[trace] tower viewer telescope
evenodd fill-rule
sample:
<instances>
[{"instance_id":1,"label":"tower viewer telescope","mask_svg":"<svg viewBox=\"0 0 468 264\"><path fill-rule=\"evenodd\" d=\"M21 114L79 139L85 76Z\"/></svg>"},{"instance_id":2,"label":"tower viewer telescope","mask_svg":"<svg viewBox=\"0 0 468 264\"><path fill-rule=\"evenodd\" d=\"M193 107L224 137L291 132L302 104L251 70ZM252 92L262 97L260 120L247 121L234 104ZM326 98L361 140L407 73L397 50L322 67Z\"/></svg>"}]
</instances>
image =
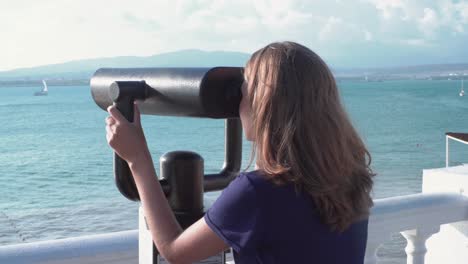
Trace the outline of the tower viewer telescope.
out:
<instances>
[{"instance_id":1,"label":"tower viewer telescope","mask_svg":"<svg viewBox=\"0 0 468 264\"><path fill-rule=\"evenodd\" d=\"M207 118L226 119L225 163L219 174L204 175L203 180L204 191L210 191L222 189L239 173L241 160L242 130L239 120L239 104L242 96L240 88L243 82L242 67L217 67L213 68L103 68L96 71L90 82L92 96L98 106L105 110L113 103L129 121L133 121L133 102L136 101L142 114ZM120 192L130 200L139 200L139 196L127 163L115 154L114 163L114 171L116 184ZM174 187L169 186L166 175L161 175L164 179L160 181L168 196Z\"/></svg>"},{"instance_id":2,"label":"tower viewer telescope","mask_svg":"<svg viewBox=\"0 0 468 264\"><path fill-rule=\"evenodd\" d=\"M109 68L98 69L91 80L91 92L96 104L104 110L110 105L115 104L119 111L131 122L133 121L134 101L138 104L141 114L226 119L225 132L225 154L224 163L219 173L204 175L204 159L196 153L189 151L175 151L164 154L160 159L160 183L177 220L182 228L186 228L203 216L205 209L203 202L203 192L224 189L230 181L238 175L240 170L242 153L242 129L239 117L239 104L242 96L241 87L244 80L241 67L216 67L214 68L129 68L125 69ZM126 161L114 153L114 168L115 182L120 192L127 198L135 201L140 199L133 177ZM153 242L146 223L145 217L140 209L139 254L139 263L167 263L162 260ZM225 253L210 257L210 263L225 263Z\"/></svg>"}]
</instances>

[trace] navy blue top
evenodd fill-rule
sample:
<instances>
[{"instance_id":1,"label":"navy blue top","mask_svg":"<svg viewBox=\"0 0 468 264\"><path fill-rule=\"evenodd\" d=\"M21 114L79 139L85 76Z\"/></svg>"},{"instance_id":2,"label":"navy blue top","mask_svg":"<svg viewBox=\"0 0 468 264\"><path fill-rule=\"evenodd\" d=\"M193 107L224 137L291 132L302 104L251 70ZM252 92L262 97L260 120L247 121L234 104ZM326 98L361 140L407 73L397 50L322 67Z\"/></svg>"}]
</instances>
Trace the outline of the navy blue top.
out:
<instances>
[{"instance_id":1,"label":"navy blue top","mask_svg":"<svg viewBox=\"0 0 468 264\"><path fill-rule=\"evenodd\" d=\"M368 219L354 223L345 231L341 233L330 231L328 227L320 221L318 214L314 209L314 205L310 196L297 193L292 185L277 186L260 175L255 171L241 174L231 182L204 216L208 226L234 250L234 259L236 264L265 263L332 263L363 264L367 238Z\"/></svg>"}]
</instances>

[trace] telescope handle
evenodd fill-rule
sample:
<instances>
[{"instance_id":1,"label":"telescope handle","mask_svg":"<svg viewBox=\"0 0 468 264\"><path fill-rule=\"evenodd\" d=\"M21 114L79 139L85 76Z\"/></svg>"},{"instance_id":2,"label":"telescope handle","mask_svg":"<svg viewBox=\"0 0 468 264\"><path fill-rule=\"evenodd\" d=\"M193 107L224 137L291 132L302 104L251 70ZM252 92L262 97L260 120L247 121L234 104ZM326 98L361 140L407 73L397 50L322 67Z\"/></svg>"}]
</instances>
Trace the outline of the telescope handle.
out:
<instances>
[{"instance_id":1,"label":"telescope handle","mask_svg":"<svg viewBox=\"0 0 468 264\"><path fill-rule=\"evenodd\" d=\"M114 152L114 165L115 181L117 186L119 190L124 196L130 200L136 201L140 199L134 179L127 162ZM133 122L134 112L134 99L128 96L120 97L117 102L113 102L116 107L129 122Z\"/></svg>"},{"instance_id":2,"label":"telescope handle","mask_svg":"<svg viewBox=\"0 0 468 264\"><path fill-rule=\"evenodd\" d=\"M135 99L146 99L146 86L144 81L116 81L111 84L108 91L108 94L116 107L129 122L133 122L134 112L134 103ZM127 162L115 153L114 154L114 173L116 185L121 193L130 200L136 201L140 199L134 179Z\"/></svg>"}]
</instances>

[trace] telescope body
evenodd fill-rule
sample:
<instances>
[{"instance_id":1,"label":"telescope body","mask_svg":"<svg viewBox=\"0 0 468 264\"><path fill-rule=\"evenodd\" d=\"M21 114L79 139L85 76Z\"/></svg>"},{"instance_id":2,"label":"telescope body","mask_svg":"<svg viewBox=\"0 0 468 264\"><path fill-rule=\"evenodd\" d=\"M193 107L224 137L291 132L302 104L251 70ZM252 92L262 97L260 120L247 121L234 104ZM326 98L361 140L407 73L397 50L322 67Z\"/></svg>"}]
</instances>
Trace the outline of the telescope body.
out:
<instances>
[{"instance_id":1,"label":"telescope body","mask_svg":"<svg viewBox=\"0 0 468 264\"><path fill-rule=\"evenodd\" d=\"M145 82L146 95L144 99L135 99L142 114L169 116L201 117L210 118L232 118L239 117L238 109L241 98L241 87L244 80L241 67L217 67L213 68L102 68L95 72L90 83L92 96L98 106L105 110L114 103L109 89L114 82Z\"/></svg>"}]
</instances>

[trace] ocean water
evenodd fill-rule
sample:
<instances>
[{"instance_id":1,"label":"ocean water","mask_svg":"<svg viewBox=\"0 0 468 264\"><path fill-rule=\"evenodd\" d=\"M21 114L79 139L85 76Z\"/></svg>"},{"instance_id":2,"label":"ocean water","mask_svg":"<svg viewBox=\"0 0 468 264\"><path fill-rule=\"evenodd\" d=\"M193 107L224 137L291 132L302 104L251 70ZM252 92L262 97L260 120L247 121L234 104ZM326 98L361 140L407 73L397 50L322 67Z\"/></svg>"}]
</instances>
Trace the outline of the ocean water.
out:
<instances>
[{"instance_id":1,"label":"ocean water","mask_svg":"<svg viewBox=\"0 0 468 264\"><path fill-rule=\"evenodd\" d=\"M112 150L106 145L104 120L107 114L95 105L88 86L53 86L49 88L49 95L44 97L32 96L33 92L41 88L37 87L1 87L0 93L0 245L29 242L133 229L137 228L138 204L127 200L119 193L113 182L112 161ZM375 179L374 198L380 198L421 192L422 169L445 166L445 131L459 132L468 131L468 122L466 115L468 108L468 97L458 97L460 83L456 81L387 81L383 82L338 82L343 101L350 116L371 152L373 169L378 174ZM142 121L157 170L159 157L165 152L184 149L200 153L205 158L205 173L217 172L222 165L224 146L224 121L192 118L143 116ZM403 263L405 241L396 233L379 252L387 263ZM459 144L453 144L451 151L452 164L468 162L468 149ZM249 159L250 147L249 142L244 142L244 166ZM214 199L219 193L210 193L207 199Z\"/></svg>"}]
</instances>

